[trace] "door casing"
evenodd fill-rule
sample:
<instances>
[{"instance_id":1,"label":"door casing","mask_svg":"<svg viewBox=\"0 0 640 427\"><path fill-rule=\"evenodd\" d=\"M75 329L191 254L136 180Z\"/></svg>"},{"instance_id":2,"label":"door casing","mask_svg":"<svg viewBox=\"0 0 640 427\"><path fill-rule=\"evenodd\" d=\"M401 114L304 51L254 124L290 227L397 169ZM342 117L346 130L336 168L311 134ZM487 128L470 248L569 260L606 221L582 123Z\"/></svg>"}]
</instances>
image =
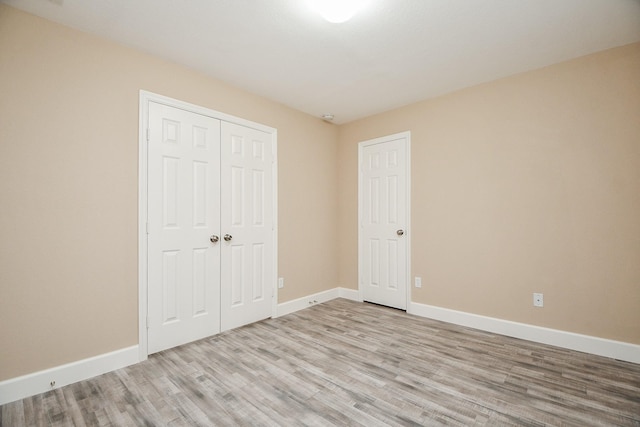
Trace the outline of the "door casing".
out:
<instances>
[{"instance_id":1,"label":"door casing","mask_svg":"<svg viewBox=\"0 0 640 427\"><path fill-rule=\"evenodd\" d=\"M406 186L405 190L406 194L406 216L405 220L406 254L406 311L410 312L412 283L411 276L411 237L412 233L411 226L411 131L407 131L360 142L358 145L358 300L364 301L363 288L363 256L362 251L363 237L361 231L362 220L363 184L361 181L361 169L363 158L363 148L366 146L404 139L406 143L406 165L405 172Z\"/></svg>"},{"instance_id":2,"label":"door casing","mask_svg":"<svg viewBox=\"0 0 640 427\"><path fill-rule=\"evenodd\" d=\"M277 199L277 130L273 128L203 107L150 92L141 90L139 96L139 113L138 196L138 305L139 357L140 361L146 360L148 356L147 335L148 272L147 245L148 228L147 224L148 212L147 204L148 200L148 170L147 161L148 155L149 103L154 102L228 122L255 129L271 134L273 138L272 190L273 224L272 230L273 236L273 250L271 287L273 291L272 306L272 316L276 317L278 295L277 281L278 249Z\"/></svg>"}]
</instances>

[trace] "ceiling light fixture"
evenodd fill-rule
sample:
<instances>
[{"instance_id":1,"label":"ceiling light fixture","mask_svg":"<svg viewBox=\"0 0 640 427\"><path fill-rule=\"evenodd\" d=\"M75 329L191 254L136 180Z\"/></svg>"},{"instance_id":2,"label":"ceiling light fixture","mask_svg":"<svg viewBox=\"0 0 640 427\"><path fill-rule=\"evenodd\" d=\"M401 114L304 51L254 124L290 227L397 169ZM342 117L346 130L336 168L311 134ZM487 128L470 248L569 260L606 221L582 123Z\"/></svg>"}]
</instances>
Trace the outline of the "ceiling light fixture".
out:
<instances>
[{"instance_id":1,"label":"ceiling light fixture","mask_svg":"<svg viewBox=\"0 0 640 427\"><path fill-rule=\"evenodd\" d=\"M321 118L326 121L332 121L334 119L334 115L332 114L327 113L322 115Z\"/></svg>"},{"instance_id":2,"label":"ceiling light fixture","mask_svg":"<svg viewBox=\"0 0 640 427\"><path fill-rule=\"evenodd\" d=\"M363 7L365 0L308 0L311 8L322 16L326 20L332 23L342 23L347 21L350 19Z\"/></svg>"}]
</instances>

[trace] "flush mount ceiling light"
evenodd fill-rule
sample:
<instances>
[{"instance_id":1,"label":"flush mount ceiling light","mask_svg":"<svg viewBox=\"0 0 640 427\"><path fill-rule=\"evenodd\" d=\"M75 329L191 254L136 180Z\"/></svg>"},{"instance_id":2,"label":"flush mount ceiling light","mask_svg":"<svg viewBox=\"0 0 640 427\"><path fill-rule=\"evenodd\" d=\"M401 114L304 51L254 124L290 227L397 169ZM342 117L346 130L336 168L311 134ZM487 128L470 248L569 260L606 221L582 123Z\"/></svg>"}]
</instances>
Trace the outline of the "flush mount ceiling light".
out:
<instances>
[{"instance_id":1,"label":"flush mount ceiling light","mask_svg":"<svg viewBox=\"0 0 640 427\"><path fill-rule=\"evenodd\" d=\"M347 21L350 19L363 7L365 0L308 0L310 7L319 14L326 20L332 23L342 23Z\"/></svg>"}]
</instances>

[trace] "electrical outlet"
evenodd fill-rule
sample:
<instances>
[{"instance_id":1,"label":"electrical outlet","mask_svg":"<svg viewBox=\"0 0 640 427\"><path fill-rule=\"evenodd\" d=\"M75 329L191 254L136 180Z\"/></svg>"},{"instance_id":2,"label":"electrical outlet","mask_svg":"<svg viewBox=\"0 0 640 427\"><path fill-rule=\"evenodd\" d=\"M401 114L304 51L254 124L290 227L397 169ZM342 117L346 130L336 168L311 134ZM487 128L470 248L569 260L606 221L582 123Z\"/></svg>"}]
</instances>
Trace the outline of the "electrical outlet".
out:
<instances>
[{"instance_id":1,"label":"electrical outlet","mask_svg":"<svg viewBox=\"0 0 640 427\"><path fill-rule=\"evenodd\" d=\"M284 287L284 278L280 277L279 279L278 277L278 288L281 289Z\"/></svg>"},{"instance_id":2,"label":"electrical outlet","mask_svg":"<svg viewBox=\"0 0 640 427\"><path fill-rule=\"evenodd\" d=\"M415 287L417 288L421 288L422 284L421 277L417 277L416 275L415 280Z\"/></svg>"},{"instance_id":3,"label":"electrical outlet","mask_svg":"<svg viewBox=\"0 0 640 427\"><path fill-rule=\"evenodd\" d=\"M533 293L533 305L536 307L543 307L544 304L543 299L543 294L541 293Z\"/></svg>"}]
</instances>

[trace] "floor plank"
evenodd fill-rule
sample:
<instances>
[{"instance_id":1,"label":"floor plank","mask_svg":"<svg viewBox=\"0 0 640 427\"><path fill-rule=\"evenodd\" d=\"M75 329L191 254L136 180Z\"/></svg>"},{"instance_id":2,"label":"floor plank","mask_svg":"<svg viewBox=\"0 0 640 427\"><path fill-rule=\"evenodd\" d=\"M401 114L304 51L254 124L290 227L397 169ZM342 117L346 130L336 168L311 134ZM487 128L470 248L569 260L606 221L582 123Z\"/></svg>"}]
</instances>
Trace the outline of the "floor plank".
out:
<instances>
[{"instance_id":1,"label":"floor plank","mask_svg":"<svg viewBox=\"0 0 640 427\"><path fill-rule=\"evenodd\" d=\"M379 306L339 299L282 317L263 321L154 355L142 363L0 407L0 426L226 426L249 425L272 426L294 425L415 426L447 425L588 426L640 426L640 365L529 342L413 316L400 311Z\"/></svg>"}]
</instances>

